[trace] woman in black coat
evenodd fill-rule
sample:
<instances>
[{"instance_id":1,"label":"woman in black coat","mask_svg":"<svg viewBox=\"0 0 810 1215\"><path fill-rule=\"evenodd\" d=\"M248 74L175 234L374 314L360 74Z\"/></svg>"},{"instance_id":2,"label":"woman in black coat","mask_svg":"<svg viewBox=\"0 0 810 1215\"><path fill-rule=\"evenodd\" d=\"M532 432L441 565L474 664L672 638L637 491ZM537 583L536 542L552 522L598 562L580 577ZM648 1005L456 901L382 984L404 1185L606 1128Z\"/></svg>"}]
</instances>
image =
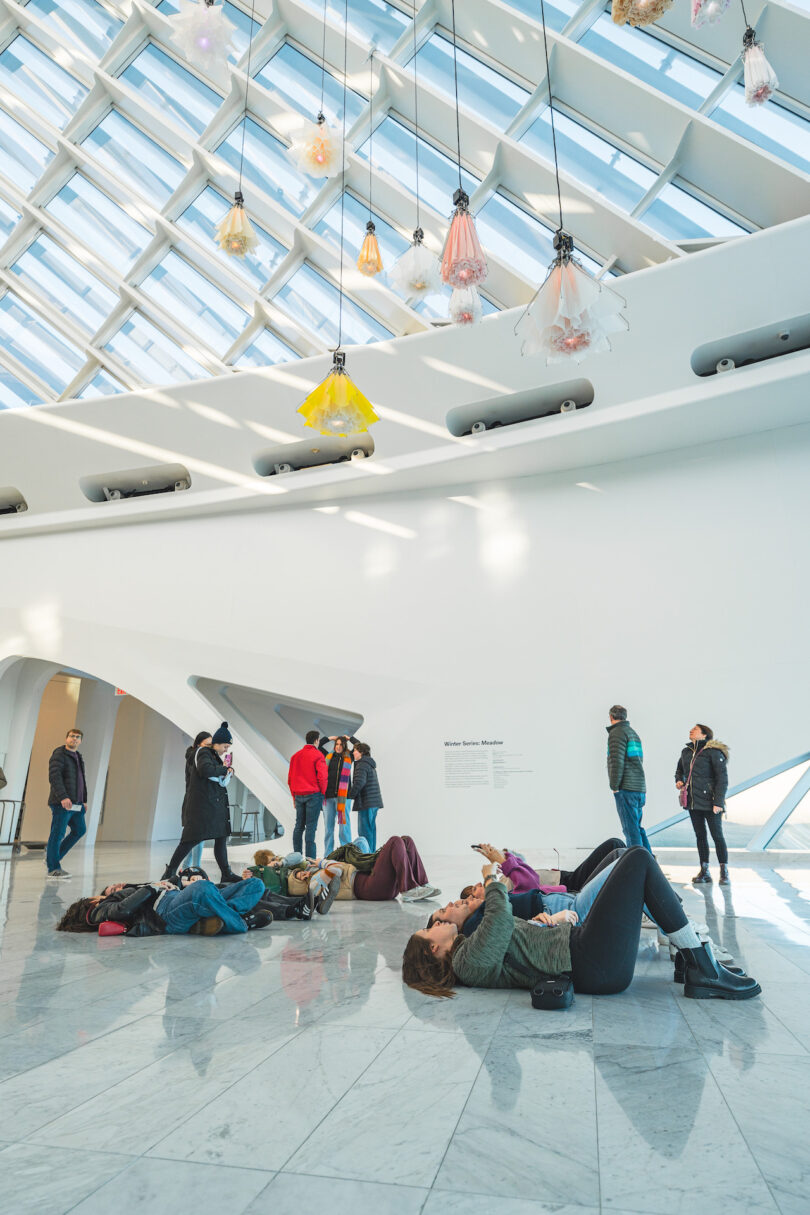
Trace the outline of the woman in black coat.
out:
<instances>
[{"instance_id":1,"label":"woman in black coat","mask_svg":"<svg viewBox=\"0 0 810 1215\"><path fill-rule=\"evenodd\" d=\"M728 851L722 828L722 816L725 811L725 798L728 786L727 760L729 747L714 739L713 732L708 726L698 723L689 733L690 742L682 750L675 772L676 787L680 792L681 805L688 810L697 842L701 870L692 878L693 884L704 884L713 882L709 870L709 849L707 835L707 826L712 836L720 868L719 885L730 885L728 869Z\"/></svg>"},{"instance_id":2,"label":"woman in black coat","mask_svg":"<svg viewBox=\"0 0 810 1215\"><path fill-rule=\"evenodd\" d=\"M181 810L181 823L184 830L186 826L186 808L190 781L197 750L202 746L211 746L212 736L209 731L200 731L191 745L185 752L185 793ZM200 843L190 850L183 864L183 868L200 868L204 843Z\"/></svg>"},{"instance_id":3,"label":"woman in black coat","mask_svg":"<svg viewBox=\"0 0 810 1215\"><path fill-rule=\"evenodd\" d=\"M222 755L230 751L233 739L224 721L212 737L211 747L198 747L189 773L188 788L184 804L182 838L164 872L164 879L174 875L180 863L191 849L209 839L214 840L214 857L220 869L222 882L236 882L242 879L230 869L227 851L227 839L231 832L230 813L227 788L233 776L233 768L221 762Z\"/></svg>"}]
</instances>

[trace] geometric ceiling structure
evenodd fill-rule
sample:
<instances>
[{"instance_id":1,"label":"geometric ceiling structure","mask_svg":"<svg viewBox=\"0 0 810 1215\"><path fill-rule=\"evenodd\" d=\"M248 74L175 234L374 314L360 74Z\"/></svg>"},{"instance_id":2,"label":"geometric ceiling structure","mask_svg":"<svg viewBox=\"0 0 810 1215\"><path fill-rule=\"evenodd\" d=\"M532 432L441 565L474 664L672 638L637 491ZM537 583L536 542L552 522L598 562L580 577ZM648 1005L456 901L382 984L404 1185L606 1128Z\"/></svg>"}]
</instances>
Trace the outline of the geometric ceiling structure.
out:
<instances>
[{"instance_id":1,"label":"geometric ceiling structure","mask_svg":"<svg viewBox=\"0 0 810 1215\"><path fill-rule=\"evenodd\" d=\"M300 174L286 154L299 115L312 119L320 107L323 12L327 17L324 110L329 121L342 123L343 0L257 0L248 113L243 131L250 7L225 0L235 50L223 75L213 76L186 62L171 40L175 0L0 0L0 408L94 396L218 375L321 353L335 345L342 177L317 180ZM615 277L804 215L810 210L810 5L752 1L748 15L781 82L774 99L751 110L744 102L740 56L744 24L735 3L718 24L692 30L685 0L645 30L616 25L600 0L546 0L565 220L583 263L596 275ZM371 281L353 268L368 216L368 129L374 125L373 218L387 271L408 245L416 223L413 49L417 45L421 221L427 247L440 252L457 183L450 0L349 0L344 340L347 346L422 331L447 318L448 294L431 296L412 307L382 275ZM456 5L462 175L490 265L483 295L485 313L528 303L551 260L556 205L539 0L465 0ZM244 260L229 258L214 245L214 229L231 205L245 135L244 195L260 243ZM373 46L374 99L369 115L369 48Z\"/></svg>"}]
</instances>

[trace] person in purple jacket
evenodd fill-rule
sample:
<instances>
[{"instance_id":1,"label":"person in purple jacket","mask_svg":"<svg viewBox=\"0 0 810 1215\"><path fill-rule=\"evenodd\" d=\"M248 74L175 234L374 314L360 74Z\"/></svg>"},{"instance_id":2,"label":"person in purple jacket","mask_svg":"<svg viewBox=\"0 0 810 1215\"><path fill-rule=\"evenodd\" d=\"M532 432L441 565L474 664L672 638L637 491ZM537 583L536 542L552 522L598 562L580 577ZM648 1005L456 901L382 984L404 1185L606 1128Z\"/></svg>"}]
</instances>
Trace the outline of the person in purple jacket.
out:
<instances>
[{"instance_id":1,"label":"person in purple jacket","mask_svg":"<svg viewBox=\"0 0 810 1215\"><path fill-rule=\"evenodd\" d=\"M596 848L573 870L560 870L560 882L554 886L540 886L537 872L519 855L507 849L500 850L487 843L474 846L477 851L492 863L498 864L504 876L510 879L513 893L525 893L539 888L543 893L573 893L581 891L592 878L607 865L615 861L626 847L624 841L611 836ZM466 887L461 897L465 898L474 888Z\"/></svg>"}]
</instances>

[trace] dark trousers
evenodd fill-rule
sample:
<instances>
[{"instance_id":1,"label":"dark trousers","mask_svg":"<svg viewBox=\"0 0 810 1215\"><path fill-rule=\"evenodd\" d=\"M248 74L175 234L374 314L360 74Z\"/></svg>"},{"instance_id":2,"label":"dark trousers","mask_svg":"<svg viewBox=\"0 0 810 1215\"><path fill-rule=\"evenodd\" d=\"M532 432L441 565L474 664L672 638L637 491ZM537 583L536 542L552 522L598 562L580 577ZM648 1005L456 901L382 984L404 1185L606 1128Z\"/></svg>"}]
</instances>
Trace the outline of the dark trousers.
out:
<instances>
[{"instance_id":1,"label":"dark trousers","mask_svg":"<svg viewBox=\"0 0 810 1215\"><path fill-rule=\"evenodd\" d=\"M293 851L301 852L305 840L304 854L306 858L315 859L317 855L316 850L316 829L323 806L323 796L319 793L308 793L294 796L296 816L293 834Z\"/></svg>"},{"instance_id":2,"label":"dark trousers","mask_svg":"<svg viewBox=\"0 0 810 1215\"><path fill-rule=\"evenodd\" d=\"M174 874L177 868L189 852L199 844L204 843L204 839L183 839L177 846L168 865L169 873ZM223 836L214 840L214 856L221 873L224 880L231 872L227 849L227 838Z\"/></svg>"},{"instance_id":3,"label":"dark trousers","mask_svg":"<svg viewBox=\"0 0 810 1215\"><path fill-rule=\"evenodd\" d=\"M46 850L46 864L49 872L59 869L61 860L86 832L85 813L84 806L79 810L70 809L66 810L62 804L49 804L52 815L52 823Z\"/></svg>"},{"instance_id":4,"label":"dark trousers","mask_svg":"<svg viewBox=\"0 0 810 1215\"><path fill-rule=\"evenodd\" d=\"M707 825L714 843L718 862L724 865L728 863L728 850L723 831L721 814L716 814L713 810L706 812L690 809L689 814L696 837L699 859L702 864L709 862L709 848L707 836Z\"/></svg>"},{"instance_id":5,"label":"dark trousers","mask_svg":"<svg viewBox=\"0 0 810 1215\"><path fill-rule=\"evenodd\" d=\"M380 901L393 899L398 894L428 883L426 872L412 838L407 836L393 836L381 847L371 874L356 873L354 881L353 896L359 900Z\"/></svg>"},{"instance_id":6,"label":"dark trousers","mask_svg":"<svg viewBox=\"0 0 810 1215\"><path fill-rule=\"evenodd\" d=\"M613 994L625 990L632 980L638 951L642 911L644 906L664 933L669 934L686 926L687 920L677 896L651 854L641 847L631 847L616 862L598 894L584 923L571 929L570 940L573 982L576 991L593 994Z\"/></svg>"},{"instance_id":7,"label":"dark trousers","mask_svg":"<svg viewBox=\"0 0 810 1215\"><path fill-rule=\"evenodd\" d=\"M565 885L568 891L572 893L581 891L596 873L618 857L612 853L625 850L626 846L624 841L616 837L610 837L592 851L578 867L571 871L560 870L560 884Z\"/></svg>"}]
</instances>

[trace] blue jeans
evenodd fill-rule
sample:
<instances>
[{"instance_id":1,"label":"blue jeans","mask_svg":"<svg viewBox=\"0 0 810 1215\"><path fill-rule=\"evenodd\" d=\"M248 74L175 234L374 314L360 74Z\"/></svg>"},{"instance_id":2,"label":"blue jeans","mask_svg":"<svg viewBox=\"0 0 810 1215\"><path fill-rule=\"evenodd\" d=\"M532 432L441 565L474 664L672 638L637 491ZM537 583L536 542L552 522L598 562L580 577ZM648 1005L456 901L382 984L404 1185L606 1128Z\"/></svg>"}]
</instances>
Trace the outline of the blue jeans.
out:
<instances>
[{"instance_id":1,"label":"blue jeans","mask_svg":"<svg viewBox=\"0 0 810 1215\"><path fill-rule=\"evenodd\" d=\"M293 850L300 853L303 849L306 858L312 859L316 857L316 828L323 804L323 799L320 793L295 795L294 800L296 815L295 825L293 833ZM304 847L304 837L306 842Z\"/></svg>"},{"instance_id":2,"label":"blue jeans","mask_svg":"<svg viewBox=\"0 0 810 1215\"><path fill-rule=\"evenodd\" d=\"M259 878L253 877L230 885L221 891L210 881L201 880L192 882L182 889L168 892L161 900L157 912L165 922L167 934L187 934L196 922L206 917L217 916L223 921L223 931L229 933L243 933L247 931L247 926L240 913L248 912L257 904L264 892L264 882Z\"/></svg>"},{"instance_id":3,"label":"blue jeans","mask_svg":"<svg viewBox=\"0 0 810 1215\"><path fill-rule=\"evenodd\" d=\"M85 807L66 810L61 804L49 804L52 815L52 823L46 850L46 864L49 872L59 869L62 857L71 849L86 832L85 815Z\"/></svg>"},{"instance_id":4,"label":"blue jeans","mask_svg":"<svg viewBox=\"0 0 810 1215\"><path fill-rule=\"evenodd\" d=\"M378 808L368 808L358 811L358 834L366 839L371 853L377 850L376 838L376 828L375 824L376 816L378 812Z\"/></svg>"},{"instance_id":5,"label":"blue jeans","mask_svg":"<svg viewBox=\"0 0 810 1215\"><path fill-rule=\"evenodd\" d=\"M617 811L628 848L635 846L643 846L648 852L652 853L646 833L641 825L642 814L646 799L645 793L618 790L614 792Z\"/></svg>"},{"instance_id":6,"label":"blue jeans","mask_svg":"<svg viewBox=\"0 0 810 1215\"><path fill-rule=\"evenodd\" d=\"M323 798L324 818L324 857L328 856L334 849L334 834L337 821L337 798ZM352 839L350 813L351 801L347 800L345 804L345 817L346 821L342 824L338 824L338 836L340 845L350 844ZM365 835L364 831L359 833Z\"/></svg>"},{"instance_id":7,"label":"blue jeans","mask_svg":"<svg viewBox=\"0 0 810 1215\"><path fill-rule=\"evenodd\" d=\"M546 894L542 896L546 911L552 914L561 910L570 909L575 910L580 924L586 919L598 894L617 862L615 861L601 869L577 894ZM644 914L649 914L644 906Z\"/></svg>"},{"instance_id":8,"label":"blue jeans","mask_svg":"<svg viewBox=\"0 0 810 1215\"><path fill-rule=\"evenodd\" d=\"M202 854L204 846L204 841L195 845L187 855L183 862L181 863L180 868L199 868L201 864Z\"/></svg>"}]
</instances>

